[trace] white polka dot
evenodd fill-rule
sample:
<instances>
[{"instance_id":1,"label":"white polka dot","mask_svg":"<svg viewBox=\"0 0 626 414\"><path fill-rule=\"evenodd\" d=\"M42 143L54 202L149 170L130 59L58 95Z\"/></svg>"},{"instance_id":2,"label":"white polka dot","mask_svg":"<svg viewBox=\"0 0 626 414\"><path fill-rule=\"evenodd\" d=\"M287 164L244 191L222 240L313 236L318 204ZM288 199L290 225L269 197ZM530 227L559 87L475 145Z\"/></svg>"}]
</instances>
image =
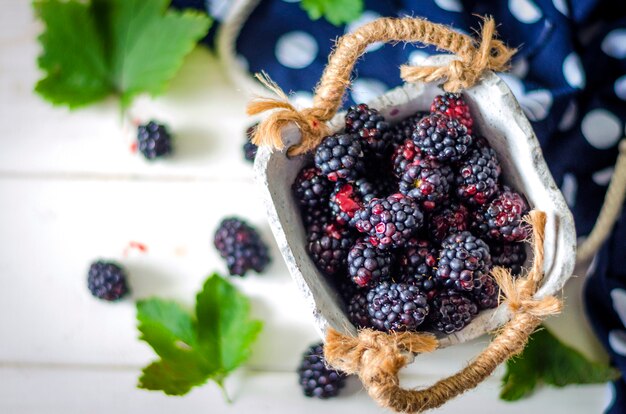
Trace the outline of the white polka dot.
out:
<instances>
[{"instance_id":1,"label":"white polka dot","mask_svg":"<svg viewBox=\"0 0 626 414\"><path fill-rule=\"evenodd\" d=\"M613 308L620 318L623 325L626 325L626 290L618 288L614 288L610 293L611 299L613 303Z\"/></svg>"},{"instance_id":2,"label":"white polka dot","mask_svg":"<svg viewBox=\"0 0 626 414\"><path fill-rule=\"evenodd\" d=\"M581 129L584 136L589 144L599 149L606 149L615 145L620 138L621 130L621 122L615 115L608 111L603 109L595 109L586 114L582 120Z\"/></svg>"},{"instance_id":3,"label":"white polka dot","mask_svg":"<svg viewBox=\"0 0 626 414\"><path fill-rule=\"evenodd\" d=\"M426 52L421 50L415 50L410 53L408 59L409 64L415 66L419 65L430 55Z\"/></svg>"},{"instance_id":4,"label":"white polka dot","mask_svg":"<svg viewBox=\"0 0 626 414\"><path fill-rule=\"evenodd\" d=\"M509 0L508 5L510 11L514 17L518 20L523 23L530 24L537 22L542 16L542 12L532 0Z\"/></svg>"},{"instance_id":5,"label":"white polka dot","mask_svg":"<svg viewBox=\"0 0 626 414\"><path fill-rule=\"evenodd\" d=\"M442 9L448 11L455 12L459 12L463 11L463 9L462 5L459 0L435 0L435 4Z\"/></svg>"},{"instance_id":6,"label":"white polka dot","mask_svg":"<svg viewBox=\"0 0 626 414\"><path fill-rule=\"evenodd\" d=\"M388 88L385 84L375 79L360 78L354 81L352 87L351 95L354 101L358 103L367 103L373 99L378 97L386 92Z\"/></svg>"},{"instance_id":7,"label":"white polka dot","mask_svg":"<svg viewBox=\"0 0 626 414\"><path fill-rule=\"evenodd\" d=\"M585 74L581 61L579 57L575 52L571 52L564 60L562 69L565 79L569 85L575 88L583 89L586 83Z\"/></svg>"},{"instance_id":8,"label":"white polka dot","mask_svg":"<svg viewBox=\"0 0 626 414\"><path fill-rule=\"evenodd\" d=\"M606 186L609 184L614 172L614 168L615 167L611 166L596 172L592 174L592 180L598 185L602 186Z\"/></svg>"},{"instance_id":9,"label":"white polka dot","mask_svg":"<svg viewBox=\"0 0 626 414\"><path fill-rule=\"evenodd\" d=\"M365 10L358 19L348 24L345 29L345 33L349 33L353 32L357 29L363 25L373 21L381 17L379 13L373 11ZM375 42L366 47L365 51L370 52L374 51L382 47L385 44L382 42Z\"/></svg>"},{"instance_id":10,"label":"white polka dot","mask_svg":"<svg viewBox=\"0 0 626 414\"><path fill-rule=\"evenodd\" d=\"M219 21L221 21L225 19L231 7L232 1L230 0L206 0L206 7L209 12L210 16L214 18Z\"/></svg>"},{"instance_id":11,"label":"white polka dot","mask_svg":"<svg viewBox=\"0 0 626 414\"><path fill-rule=\"evenodd\" d=\"M290 100L296 107L300 108L304 108L311 107L313 102L313 94L308 91L298 91L290 95Z\"/></svg>"},{"instance_id":12,"label":"white polka dot","mask_svg":"<svg viewBox=\"0 0 626 414\"><path fill-rule=\"evenodd\" d=\"M598 262L597 258L597 254L593 256L593 257L586 272L586 277L589 277L593 275L597 269L597 262ZM585 236L581 236L581 237L577 239L577 245L579 246L588 238Z\"/></svg>"},{"instance_id":13,"label":"white polka dot","mask_svg":"<svg viewBox=\"0 0 626 414\"><path fill-rule=\"evenodd\" d=\"M565 173L563 177L563 182L561 187L561 191L569 207L574 207L576 202L576 197L577 193L578 185L576 178L573 174L569 173Z\"/></svg>"},{"instance_id":14,"label":"white polka dot","mask_svg":"<svg viewBox=\"0 0 626 414\"><path fill-rule=\"evenodd\" d=\"M248 71L249 69L249 64L246 58L242 55L237 55L235 59L236 61L239 65L244 71Z\"/></svg>"},{"instance_id":15,"label":"white polka dot","mask_svg":"<svg viewBox=\"0 0 626 414\"><path fill-rule=\"evenodd\" d=\"M576 102L572 100L569 103L559 123L558 128L561 131L567 131L573 127L577 119L577 115L578 111Z\"/></svg>"},{"instance_id":16,"label":"white polka dot","mask_svg":"<svg viewBox=\"0 0 626 414\"><path fill-rule=\"evenodd\" d=\"M510 73L520 78L522 78L526 77L529 68L528 61L524 58L520 58L513 64L511 68Z\"/></svg>"},{"instance_id":17,"label":"white polka dot","mask_svg":"<svg viewBox=\"0 0 626 414\"><path fill-rule=\"evenodd\" d=\"M555 8L565 16L569 16L569 8L567 4L566 0L553 0L553 4Z\"/></svg>"},{"instance_id":18,"label":"white polka dot","mask_svg":"<svg viewBox=\"0 0 626 414\"><path fill-rule=\"evenodd\" d=\"M615 93L620 99L625 100L626 100L626 75L623 75L616 80L614 85L614 89Z\"/></svg>"},{"instance_id":19,"label":"white polka dot","mask_svg":"<svg viewBox=\"0 0 626 414\"><path fill-rule=\"evenodd\" d=\"M626 29L615 29L608 34L604 39L601 45L602 50L608 55L618 59L626 58Z\"/></svg>"},{"instance_id":20,"label":"white polka dot","mask_svg":"<svg viewBox=\"0 0 626 414\"><path fill-rule=\"evenodd\" d=\"M281 64L289 68L296 69L301 69L310 65L316 57L318 52L318 45L314 38L308 33L301 31L292 31L281 36L276 45L275 53L278 60Z\"/></svg>"},{"instance_id":21,"label":"white polka dot","mask_svg":"<svg viewBox=\"0 0 626 414\"><path fill-rule=\"evenodd\" d=\"M526 110L526 115L533 121L541 121L547 117L551 108L553 101L551 93L548 90L542 89L527 92L523 100L523 105Z\"/></svg>"},{"instance_id":22,"label":"white polka dot","mask_svg":"<svg viewBox=\"0 0 626 414\"><path fill-rule=\"evenodd\" d=\"M598 412L606 413L604 412L606 412L614 405L616 396L616 392L614 383L610 382L606 384L606 392L605 397L604 408Z\"/></svg>"},{"instance_id":23,"label":"white polka dot","mask_svg":"<svg viewBox=\"0 0 626 414\"><path fill-rule=\"evenodd\" d=\"M615 352L623 356L626 356L626 331L614 329L609 332L608 339L609 345L613 350Z\"/></svg>"}]
</instances>

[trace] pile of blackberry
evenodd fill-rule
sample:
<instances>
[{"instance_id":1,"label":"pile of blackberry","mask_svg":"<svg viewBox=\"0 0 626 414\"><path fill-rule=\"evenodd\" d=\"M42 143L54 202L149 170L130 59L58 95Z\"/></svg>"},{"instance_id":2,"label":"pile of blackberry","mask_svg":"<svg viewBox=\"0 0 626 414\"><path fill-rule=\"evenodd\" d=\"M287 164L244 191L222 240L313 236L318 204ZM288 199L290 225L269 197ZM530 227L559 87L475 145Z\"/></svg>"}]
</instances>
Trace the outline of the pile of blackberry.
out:
<instances>
[{"instance_id":1,"label":"pile of blackberry","mask_svg":"<svg viewBox=\"0 0 626 414\"><path fill-rule=\"evenodd\" d=\"M355 326L386 331L434 330L448 334L463 329L480 311L498 306L499 289L491 274L493 266L507 267L515 276L520 273L526 259L525 242L529 230L522 219L530 208L522 195L502 184L501 169L497 154L477 129L467 104L461 94L446 93L435 97L428 113L418 112L392 125L380 112L363 104L350 107L345 118L345 129L325 138L318 147L311 163L304 167L293 184L293 192L301 211L309 255L320 271L337 290L344 303L346 313Z\"/></svg>"}]
</instances>

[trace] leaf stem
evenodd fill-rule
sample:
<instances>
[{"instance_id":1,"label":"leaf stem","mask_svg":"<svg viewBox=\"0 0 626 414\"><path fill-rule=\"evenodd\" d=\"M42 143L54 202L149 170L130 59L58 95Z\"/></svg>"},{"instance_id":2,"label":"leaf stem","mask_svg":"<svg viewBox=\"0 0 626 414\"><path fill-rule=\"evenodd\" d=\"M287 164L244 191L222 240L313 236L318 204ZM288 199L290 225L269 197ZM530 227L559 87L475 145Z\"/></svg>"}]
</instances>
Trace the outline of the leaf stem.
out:
<instances>
[{"instance_id":1,"label":"leaf stem","mask_svg":"<svg viewBox=\"0 0 626 414\"><path fill-rule=\"evenodd\" d=\"M222 379L217 379L216 382L220 389L222 393L224 399L228 404L232 404L233 402L231 398L229 396L226 389Z\"/></svg>"}]
</instances>

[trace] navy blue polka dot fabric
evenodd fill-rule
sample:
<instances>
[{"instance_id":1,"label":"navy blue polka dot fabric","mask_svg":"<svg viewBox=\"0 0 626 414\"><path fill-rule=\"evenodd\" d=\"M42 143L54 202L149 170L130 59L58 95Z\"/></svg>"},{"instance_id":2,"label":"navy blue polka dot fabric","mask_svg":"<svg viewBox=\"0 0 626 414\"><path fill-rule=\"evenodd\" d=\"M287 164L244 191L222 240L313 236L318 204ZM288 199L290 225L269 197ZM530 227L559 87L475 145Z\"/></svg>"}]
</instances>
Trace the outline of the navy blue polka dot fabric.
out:
<instances>
[{"instance_id":1,"label":"navy blue polka dot fabric","mask_svg":"<svg viewBox=\"0 0 626 414\"><path fill-rule=\"evenodd\" d=\"M510 73L501 75L514 93L534 127L553 175L574 214L579 237L587 234L593 226L613 171L619 140L625 136L626 104L626 1L610 0L365 0L365 12L359 20L346 26L336 27L323 20L311 22L296 0L261 0L243 28L236 45L240 60L251 73L264 70L284 89L305 102L311 98L311 91L319 79L335 39L362 24L380 16L417 16L448 25L467 33L479 26L480 20L476 15L491 14L499 24L499 35L511 46L519 48ZM586 288L587 311L596 332L617 366L626 374L626 265L626 213L624 213L611 238L598 254ZM353 85L345 104L366 101L401 83L398 66L407 62L416 63L436 50L408 45L376 45L370 47L367 54L357 63ZM613 386L613 402L606 412L626 414L626 382L619 380ZM224 11L226 1L213 0L208 4L214 11ZM179 7L203 1L176 0ZM204 40L209 44L213 41L210 35Z\"/></svg>"}]
</instances>

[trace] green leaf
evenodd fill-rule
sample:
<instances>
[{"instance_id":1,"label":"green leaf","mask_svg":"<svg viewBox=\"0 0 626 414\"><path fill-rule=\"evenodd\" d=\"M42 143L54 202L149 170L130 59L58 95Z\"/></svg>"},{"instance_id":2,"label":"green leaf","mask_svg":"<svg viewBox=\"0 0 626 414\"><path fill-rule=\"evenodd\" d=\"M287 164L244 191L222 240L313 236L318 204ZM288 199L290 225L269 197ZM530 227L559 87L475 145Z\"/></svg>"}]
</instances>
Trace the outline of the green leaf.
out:
<instances>
[{"instance_id":1,"label":"green leaf","mask_svg":"<svg viewBox=\"0 0 626 414\"><path fill-rule=\"evenodd\" d=\"M349 23L360 17L363 11L363 0L301 0L301 6L308 14L313 21L323 17L333 25L338 26L342 24Z\"/></svg>"},{"instance_id":2,"label":"green leaf","mask_svg":"<svg viewBox=\"0 0 626 414\"><path fill-rule=\"evenodd\" d=\"M140 338L149 344L160 358L143 369L138 386L145 389L162 391L170 395L184 395L195 386L204 384L209 379L214 380L223 390L223 382L227 375L247 359L251 346L261 329L261 322L249 320L249 300L236 290L229 282L214 274L207 279L203 290L197 295L197 320L176 303L159 299L148 299L137 303L137 316Z\"/></svg>"},{"instance_id":3,"label":"green leaf","mask_svg":"<svg viewBox=\"0 0 626 414\"><path fill-rule=\"evenodd\" d=\"M513 401L518 400L531 394L539 382L558 387L574 384L589 384L602 383L614 380L619 377L619 372L606 364L590 361L578 351L563 343L545 328L541 328L532 335L527 346L521 355L508 361L506 365L506 372L503 378L500 398L507 401Z\"/></svg>"},{"instance_id":4,"label":"green leaf","mask_svg":"<svg viewBox=\"0 0 626 414\"><path fill-rule=\"evenodd\" d=\"M209 28L211 21L204 15L192 11L178 12L168 10L169 0L93 0L89 3L75 1L39 0L34 3L35 10L45 25L45 30L40 37L43 52L39 59L39 66L47 75L37 83L35 90L42 96L54 104L65 105L74 108L91 104L111 94L119 95L123 107L128 106L136 95L143 93L154 95L164 92L169 81L179 69L185 57Z\"/></svg>"}]
</instances>

